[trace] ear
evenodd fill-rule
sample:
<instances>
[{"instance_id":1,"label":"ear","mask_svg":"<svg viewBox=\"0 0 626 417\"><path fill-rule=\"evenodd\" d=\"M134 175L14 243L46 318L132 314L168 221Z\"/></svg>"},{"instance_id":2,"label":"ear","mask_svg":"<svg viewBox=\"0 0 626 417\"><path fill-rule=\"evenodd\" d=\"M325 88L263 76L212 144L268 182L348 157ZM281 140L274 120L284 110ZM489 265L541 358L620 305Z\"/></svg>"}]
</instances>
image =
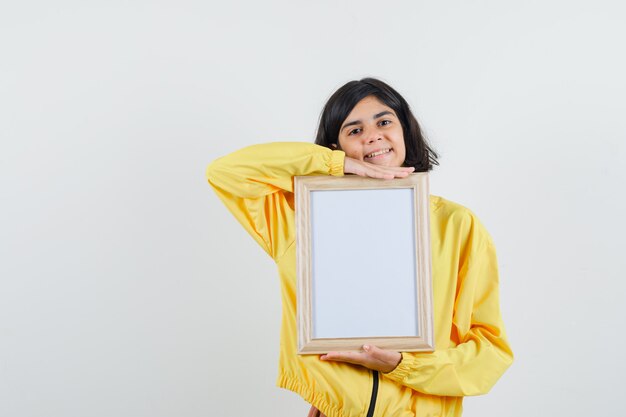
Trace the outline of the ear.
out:
<instances>
[{"instance_id":1,"label":"ear","mask_svg":"<svg viewBox=\"0 0 626 417\"><path fill-rule=\"evenodd\" d=\"M331 143L330 145L333 150L337 150L338 148L337 144L335 143Z\"/></svg>"}]
</instances>

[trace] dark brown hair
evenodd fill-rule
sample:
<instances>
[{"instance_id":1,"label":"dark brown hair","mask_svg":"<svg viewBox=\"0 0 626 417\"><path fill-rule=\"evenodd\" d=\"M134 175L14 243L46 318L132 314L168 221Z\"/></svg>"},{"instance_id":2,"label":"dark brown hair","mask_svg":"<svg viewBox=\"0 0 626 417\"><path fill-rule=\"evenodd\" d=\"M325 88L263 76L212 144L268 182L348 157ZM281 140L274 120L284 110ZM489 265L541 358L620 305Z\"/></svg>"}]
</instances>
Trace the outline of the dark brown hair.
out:
<instances>
[{"instance_id":1,"label":"dark brown hair","mask_svg":"<svg viewBox=\"0 0 626 417\"><path fill-rule=\"evenodd\" d=\"M414 166L416 172L423 172L431 170L434 165L438 165L438 155L430 146L422 134L421 129L406 100L394 89L382 81L372 78L363 78L365 79L351 81L339 88L329 99L325 105L321 115L315 143L332 149L338 145L338 136L340 127L357 103L367 96L374 96L387 106L393 109L400 121L402 127L406 151L404 166Z\"/></svg>"}]
</instances>

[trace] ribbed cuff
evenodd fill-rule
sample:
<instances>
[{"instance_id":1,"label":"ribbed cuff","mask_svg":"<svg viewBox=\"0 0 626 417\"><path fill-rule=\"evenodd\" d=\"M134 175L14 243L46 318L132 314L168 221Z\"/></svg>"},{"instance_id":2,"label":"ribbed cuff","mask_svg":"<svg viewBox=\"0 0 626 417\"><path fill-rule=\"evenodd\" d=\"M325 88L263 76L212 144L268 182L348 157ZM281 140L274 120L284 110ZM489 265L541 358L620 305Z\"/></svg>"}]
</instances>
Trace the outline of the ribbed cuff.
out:
<instances>
[{"instance_id":1,"label":"ribbed cuff","mask_svg":"<svg viewBox=\"0 0 626 417\"><path fill-rule=\"evenodd\" d=\"M418 361L414 358L401 352L402 358L400 362L395 369L388 373L382 373L383 376L390 379L402 384L410 372L414 372L419 365Z\"/></svg>"},{"instance_id":2,"label":"ribbed cuff","mask_svg":"<svg viewBox=\"0 0 626 417\"><path fill-rule=\"evenodd\" d=\"M331 153L330 165L329 169L329 173L334 176L344 176L344 170L345 152L340 150L333 150Z\"/></svg>"}]
</instances>

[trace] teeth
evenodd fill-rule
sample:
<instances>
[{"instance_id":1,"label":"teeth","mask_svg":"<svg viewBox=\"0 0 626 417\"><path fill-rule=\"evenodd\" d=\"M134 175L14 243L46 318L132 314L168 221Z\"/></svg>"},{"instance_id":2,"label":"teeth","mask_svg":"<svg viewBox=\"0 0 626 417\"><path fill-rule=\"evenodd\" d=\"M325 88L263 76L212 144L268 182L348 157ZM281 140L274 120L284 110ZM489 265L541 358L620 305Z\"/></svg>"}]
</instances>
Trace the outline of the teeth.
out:
<instances>
[{"instance_id":1,"label":"teeth","mask_svg":"<svg viewBox=\"0 0 626 417\"><path fill-rule=\"evenodd\" d=\"M380 155L390 152L391 149L386 149L366 155L366 158L371 158Z\"/></svg>"}]
</instances>

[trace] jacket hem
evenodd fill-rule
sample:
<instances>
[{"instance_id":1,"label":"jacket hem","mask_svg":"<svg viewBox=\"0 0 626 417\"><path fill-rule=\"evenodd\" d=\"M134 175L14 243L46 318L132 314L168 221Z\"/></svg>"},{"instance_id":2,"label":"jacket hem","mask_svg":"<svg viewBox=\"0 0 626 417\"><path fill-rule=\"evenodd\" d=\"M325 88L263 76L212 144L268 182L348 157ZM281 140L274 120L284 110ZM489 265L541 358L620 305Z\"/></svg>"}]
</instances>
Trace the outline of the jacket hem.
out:
<instances>
[{"instance_id":1,"label":"jacket hem","mask_svg":"<svg viewBox=\"0 0 626 417\"><path fill-rule=\"evenodd\" d=\"M296 380L285 376L279 376L276 385L281 388L289 390L297 394L307 402L315 407L328 417L350 417L344 413L341 409L331 405L323 398L321 394L315 392Z\"/></svg>"}]
</instances>

